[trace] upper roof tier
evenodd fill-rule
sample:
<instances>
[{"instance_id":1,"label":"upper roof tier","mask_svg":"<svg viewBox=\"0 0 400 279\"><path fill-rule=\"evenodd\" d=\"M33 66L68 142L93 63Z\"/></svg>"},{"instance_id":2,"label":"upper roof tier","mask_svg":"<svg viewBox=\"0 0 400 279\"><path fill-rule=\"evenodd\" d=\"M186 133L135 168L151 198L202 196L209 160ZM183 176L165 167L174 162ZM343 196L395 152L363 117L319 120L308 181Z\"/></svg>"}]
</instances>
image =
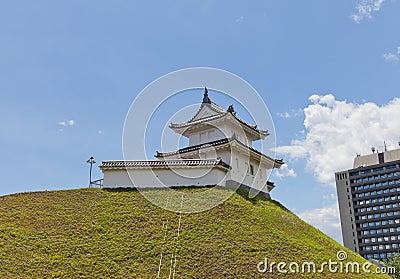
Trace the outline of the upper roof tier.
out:
<instances>
[{"instance_id":1,"label":"upper roof tier","mask_svg":"<svg viewBox=\"0 0 400 279\"><path fill-rule=\"evenodd\" d=\"M191 128L198 127L202 125L211 124L212 126L219 127L215 122L226 121L230 121L241 126L243 130L248 136L252 141L262 139L269 135L269 130L261 130L257 128L257 125L253 125L249 124L242 120L237 117L233 105L230 105L227 110L222 108L210 100L207 88L205 88L202 103L199 109L193 117L189 121L180 123L172 123L168 126L175 132L186 136L186 135Z\"/></svg>"}]
</instances>

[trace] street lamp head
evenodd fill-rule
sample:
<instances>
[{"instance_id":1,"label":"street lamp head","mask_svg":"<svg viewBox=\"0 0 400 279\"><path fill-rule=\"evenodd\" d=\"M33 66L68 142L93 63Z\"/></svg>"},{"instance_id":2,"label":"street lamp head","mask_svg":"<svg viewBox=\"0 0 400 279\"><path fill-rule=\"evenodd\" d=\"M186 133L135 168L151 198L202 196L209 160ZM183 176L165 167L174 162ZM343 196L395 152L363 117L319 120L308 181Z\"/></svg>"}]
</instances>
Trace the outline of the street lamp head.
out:
<instances>
[{"instance_id":1,"label":"street lamp head","mask_svg":"<svg viewBox=\"0 0 400 279\"><path fill-rule=\"evenodd\" d=\"M93 187L92 186L92 165L96 163L93 156L91 156L86 162L90 164L89 177L89 188Z\"/></svg>"},{"instance_id":2,"label":"street lamp head","mask_svg":"<svg viewBox=\"0 0 400 279\"><path fill-rule=\"evenodd\" d=\"M86 162L90 164L92 164L96 163L93 156L91 156Z\"/></svg>"}]
</instances>

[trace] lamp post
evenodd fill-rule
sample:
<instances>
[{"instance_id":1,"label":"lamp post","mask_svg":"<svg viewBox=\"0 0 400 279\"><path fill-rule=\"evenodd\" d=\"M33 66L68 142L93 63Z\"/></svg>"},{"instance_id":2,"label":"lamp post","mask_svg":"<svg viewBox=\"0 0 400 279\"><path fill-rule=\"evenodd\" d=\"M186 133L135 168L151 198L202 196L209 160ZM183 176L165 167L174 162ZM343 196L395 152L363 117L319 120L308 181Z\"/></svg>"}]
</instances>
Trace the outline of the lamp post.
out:
<instances>
[{"instance_id":1,"label":"lamp post","mask_svg":"<svg viewBox=\"0 0 400 279\"><path fill-rule=\"evenodd\" d=\"M89 182L89 188L91 188L92 182L92 165L96 163L93 156L91 156L86 162L90 164Z\"/></svg>"}]
</instances>

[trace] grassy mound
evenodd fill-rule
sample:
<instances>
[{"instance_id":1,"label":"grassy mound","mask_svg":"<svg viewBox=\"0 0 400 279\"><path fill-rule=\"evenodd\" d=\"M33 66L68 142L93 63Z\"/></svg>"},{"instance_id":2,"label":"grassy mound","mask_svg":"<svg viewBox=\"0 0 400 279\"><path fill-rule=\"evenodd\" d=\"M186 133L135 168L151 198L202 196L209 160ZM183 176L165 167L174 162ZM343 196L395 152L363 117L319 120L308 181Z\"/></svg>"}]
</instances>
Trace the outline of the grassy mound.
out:
<instances>
[{"instance_id":1,"label":"grassy mound","mask_svg":"<svg viewBox=\"0 0 400 279\"><path fill-rule=\"evenodd\" d=\"M194 214L182 214L166 211L150 203L136 190L117 190L81 189L77 190L26 193L0 197L0 278L268 278L390 278L373 274L367 274L361 270L359 274L346 274L345 270L330 274L326 265L323 273L304 272L283 274L277 271L277 267L273 265L273 272L260 273L257 269L257 264L268 259L268 263L275 262L297 262L301 268L303 262L315 262L318 270L323 262L338 261L336 256L339 250L345 250L348 254L348 259L342 262L355 261L362 265L366 260L346 249L319 231L301 220L278 203L258 197L254 199L248 199L245 192L240 190L224 203L208 211ZM262 270L265 265L258 265ZM287 265L284 269L290 271Z\"/></svg>"}]
</instances>

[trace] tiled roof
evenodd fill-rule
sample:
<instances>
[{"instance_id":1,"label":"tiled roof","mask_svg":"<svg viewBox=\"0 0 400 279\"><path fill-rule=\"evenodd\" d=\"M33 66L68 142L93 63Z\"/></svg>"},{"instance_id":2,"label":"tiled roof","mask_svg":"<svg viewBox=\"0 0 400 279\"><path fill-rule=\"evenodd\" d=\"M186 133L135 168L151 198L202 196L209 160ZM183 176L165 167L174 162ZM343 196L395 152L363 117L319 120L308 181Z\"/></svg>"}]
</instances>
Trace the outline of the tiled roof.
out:
<instances>
[{"instance_id":1,"label":"tiled roof","mask_svg":"<svg viewBox=\"0 0 400 279\"><path fill-rule=\"evenodd\" d=\"M237 120L244 125L249 127L256 131L257 132L263 135L269 135L269 131L267 130L261 130L257 129L257 125L253 125L249 124L246 122L236 117L236 115L233 115L236 120Z\"/></svg>"},{"instance_id":2,"label":"tiled roof","mask_svg":"<svg viewBox=\"0 0 400 279\"><path fill-rule=\"evenodd\" d=\"M189 152L199 150L199 149L208 147L217 146L223 145L234 141L241 145L241 146L250 150L260 155L260 156L264 156L267 157L275 162L279 166L284 164L283 160L281 159L273 159L257 150L253 148L246 145L240 141L234 136L230 138L227 138L221 139L214 141L210 142L196 145L180 149L170 152L157 152L155 156L156 158L167 157L172 156Z\"/></svg>"},{"instance_id":3,"label":"tiled roof","mask_svg":"<svg viewBox=\"0 0 400 279\"><path fill-rule=\"evenodd\" d=\"M229 114L230 114L239 122L243 125L248 127L258 133L262 135L269 135L269 131L267 130L261 130L257 129L257 125L253 125L249 124L242 120L237 117L234 113L228 112L225 109L224 112L214 115L196 120L192 120L197 116L198 113L190 120L186 122L178 123L172 123L168 126L171 128L182 128L187 127L205 122L221 118ZM212 106L208 104L207 104L205 105Z\"/></svg>"},{"instance_id":4,"label":"tiled roof","mask_svg":"<svg viewBox=\"0 0 400 279\"><path fill-rule=\"evenodd\" d=\"M104 169L116 169L139 168L155 168L178 167L186 167L191 166L189 167L208 166L216 166L221 167L226 169L230 169L230 166L224 162L220 159L213 160L191 159L178 159L176 160L134 160L122 161L124 160L116 161L103 161L99 168Z\"/></svg>"},{"instance_id":5,"label":"tiled roof","mask_svg":"<svg viewBox=\"0 0 400 279\"><path fill-rule=\"evenodd\" d=\"M230 139L226 138L222 139L210 142L196 145L183 148L175 151L167 152L157 152L155 156L155 157L159 158L160 157L164 157L171 156L175 155L189 152L198 150L203 147L204 148L210 146L217 146L231 142L230 141Z\"/></svg>"},{"instance_id":6,"label":"tiled roof","mask_svg":"<svg viewBox=\"0 0 400 279\"><path fill-rule=\"evenodd\" d=\"M230 114L243 125L248 127L253 130L262 135L269 135L269 130L261 130L257 129L257 125L253 125L249 124L242 120L237 117L232 105L229 106L228 110L226 110L216 104L209 99L208 95L208 91L205 87L203 101L199 109L193 117L189 121L181 123L172 123L168 126L171 128L182 128L208 121L220 118L228 114ZM213 111L218 114L207 117L202 118L195 120L195 119L202 110L203 106L206 106Z\"/></svg>"}]
</instances>

